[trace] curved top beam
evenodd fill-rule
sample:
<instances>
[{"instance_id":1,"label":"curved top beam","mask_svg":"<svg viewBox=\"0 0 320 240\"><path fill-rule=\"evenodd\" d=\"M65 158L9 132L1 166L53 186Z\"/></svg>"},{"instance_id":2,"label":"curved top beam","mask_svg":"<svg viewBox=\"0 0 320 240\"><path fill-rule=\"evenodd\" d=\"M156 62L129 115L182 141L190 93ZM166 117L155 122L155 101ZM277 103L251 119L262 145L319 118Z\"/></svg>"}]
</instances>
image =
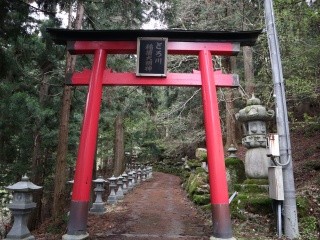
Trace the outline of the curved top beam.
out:
<instances>
[{"instance_id":1,"label":"curved top beam","mask_svg":"<svg viewBox=\"0 0 320 240\"><path fill-rule=\"evenodd\" d=\"M69 42L74 41L131 41L135 40L139 37L161 37L168 38L169 42L234 42L240 43L241 46L253 46L262 30L246 31L207 31L185 30L115 30L73 30L67 29L47 28L47 32L49 33L56 44L65 45Z\"/></svg>"}]
</instances>

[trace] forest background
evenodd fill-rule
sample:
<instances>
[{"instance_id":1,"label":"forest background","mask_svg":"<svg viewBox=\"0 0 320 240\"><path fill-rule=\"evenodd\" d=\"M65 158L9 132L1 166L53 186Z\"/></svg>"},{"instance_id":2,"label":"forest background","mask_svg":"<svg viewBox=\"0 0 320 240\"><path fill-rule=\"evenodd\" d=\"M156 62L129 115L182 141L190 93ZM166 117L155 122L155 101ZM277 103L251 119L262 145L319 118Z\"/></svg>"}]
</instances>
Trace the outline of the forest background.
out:
<instances>
[{"instance_id":1,"label":"forest background","mask_svg":"<svg viewBox=\"0 0 320 240\"><path fill-rule=\"evenodd\" d=\"M143 27L158 27L185 30L253 30L265 28L263 1L255 0L234 1L230 0L153 0L93 0L89 1L9 0L1 0L0 6L0 187L6 186L20 180L23 174L28 174L33 183L45 187L34 197L39 206L30 219L30 229L34 228L46 218L51 217L58 223L65 217L64 204L69 193L66 189L66 181L72 179L75 164L83 114L86 99L87 87L71 87L64 84L65 72L91 67L92 60L90 56L73 57L67 54L64 47L55 45L46 31L47 27L61 28L62 22L59 13L63 12L68 21L68 29L139 29ZM197 147L205 147L205 138L202 114L201 92L199 88L165 87L104 87L100 118L95 171L108 177L113 173L118 174L127 158L138 153L139 160L152 162L167 161L176 161L186 156L192 158ZM319 1L287 0L275 0L274 4L286 89L289 119L292 128L308 127L309 131L320 130L320 47L320 26ZM273 85L266 34L262 33L254 47L244 47L238 56L230 58L214 57L215 68L239 74L241 87L237 89L219 89L218 94L222 129L226 149L232 144L237 145L241 143L242 132L240 124L236 122L234 114L244 107L248 98L254 93L268 109L274 109ZM171 56L168 60L168 71L173 72L190 72L199 67L195 56ZM135 57L131 55L115 55L108 58L108 67L116 71L135 71ZM1 190L2 206L7 203L6 193ZM274 122L269 125L269 131L276 131Z\"/></svg>"}]
</instances>

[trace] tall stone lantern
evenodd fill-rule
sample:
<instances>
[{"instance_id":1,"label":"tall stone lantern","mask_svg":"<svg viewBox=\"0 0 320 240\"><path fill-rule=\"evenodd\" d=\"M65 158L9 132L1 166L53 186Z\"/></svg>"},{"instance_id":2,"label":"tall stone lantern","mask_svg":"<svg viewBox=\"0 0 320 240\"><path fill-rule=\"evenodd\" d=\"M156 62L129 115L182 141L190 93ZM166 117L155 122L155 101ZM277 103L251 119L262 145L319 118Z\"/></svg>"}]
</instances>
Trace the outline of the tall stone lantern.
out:
<instances>
[{"instance_id":1,"label":"tall stone lantern","mask_svg":"<svg viewBox=\"0 0 320 240\"><path fill-rule=\"evenodd\" d=\"M12 191L13 197L12 202L8 206L12 213L14 217L14 222L12 227L5 239L7 240L20 239L27 240L31 240L36 239L30 232L27 226L27 222L30 212L36 207L36 203L33 202L33 198L32 193L34 190L38 190L42 188L41 186L38 186L29 181L29 179L26 175L23 176L21 181L14 184L6 187L6 189Z\"/></svg>"},{"instance_id":2,"label":"tall stone lantern","mask_svg":"<svg viewBox=\"0 0 320 240\"><path fill-rule=\"evenodd\" d=\"M245 135L242 140L242 144L248 149L245 156L245 170L247 177L252 178L268 178L268 167L271 166L271 162L267 155L267 135L266 122L272 120L274 116L274 110L268 110L262 105L260 100L253 95L247 102L246 108L240 110L236 115L236 118L243 123L244 133Z\"/></svg>"},{"instance_id":3,"label":"tall stone lantern","mask_svg":"<svg viewBox=\"0 0 320 240\"><path fill-rule=\"evenodd\" d=\"M94 191L96 195L96 199L94 203L92 204L92 208L90 209L90 213L97 214L104 214L106 211L105 204L103 201L102 196L105 190L104 187L106 180L103 179L102 176L100 176L96 179L92 181L96 184L95 185Z\"/></svg>"}]
</instances>

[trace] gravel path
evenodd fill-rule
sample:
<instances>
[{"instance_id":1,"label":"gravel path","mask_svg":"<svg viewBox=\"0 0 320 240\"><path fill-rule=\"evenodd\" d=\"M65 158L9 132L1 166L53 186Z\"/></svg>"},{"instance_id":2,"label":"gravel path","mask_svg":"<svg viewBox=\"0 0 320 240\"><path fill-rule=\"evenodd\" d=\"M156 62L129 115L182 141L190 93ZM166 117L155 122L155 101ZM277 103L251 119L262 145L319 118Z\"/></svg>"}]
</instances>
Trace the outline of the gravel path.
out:
<instances>
[{"instance_id":1,"label":"gravel path","mask_svg":"<svg viewBox=\"0 0 320 240\"><path fill-rule=\"evenodd\" d=\"M90 239L105 239L124 240L129 239L140 240L177 239L194 240L209 239L210 233L210 229L201 215L194 206L187 198L185 193L180 186L180 179L172 175L161 173L154 173L153 178L135 187L133 191L126 195L123 201L114 206L108 206L108 212L102 216L94 216L90 215L88 223L88 230L90 235Z\"/></svg>"}]
</instances>

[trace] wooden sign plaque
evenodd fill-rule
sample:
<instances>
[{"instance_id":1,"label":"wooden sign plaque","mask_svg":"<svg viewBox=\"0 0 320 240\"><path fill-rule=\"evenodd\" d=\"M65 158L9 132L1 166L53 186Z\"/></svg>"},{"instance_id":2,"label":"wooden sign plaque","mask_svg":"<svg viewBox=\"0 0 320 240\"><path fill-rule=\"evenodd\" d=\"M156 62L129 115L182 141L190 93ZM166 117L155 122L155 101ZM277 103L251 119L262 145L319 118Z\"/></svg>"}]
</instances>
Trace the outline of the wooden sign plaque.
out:
<instances>
[{"instance_id":1,"label":"wooden sign plaque","mask_svg":"<svg viewBox=\"0 0 320 240\"><path fill-rule=\"evenodd\" d=\"M168 39L166 38L140 37L137 41L137 63L136 76L151 76L166 77L167 71L167 45Z\"/></svg>"}]
</instances>

